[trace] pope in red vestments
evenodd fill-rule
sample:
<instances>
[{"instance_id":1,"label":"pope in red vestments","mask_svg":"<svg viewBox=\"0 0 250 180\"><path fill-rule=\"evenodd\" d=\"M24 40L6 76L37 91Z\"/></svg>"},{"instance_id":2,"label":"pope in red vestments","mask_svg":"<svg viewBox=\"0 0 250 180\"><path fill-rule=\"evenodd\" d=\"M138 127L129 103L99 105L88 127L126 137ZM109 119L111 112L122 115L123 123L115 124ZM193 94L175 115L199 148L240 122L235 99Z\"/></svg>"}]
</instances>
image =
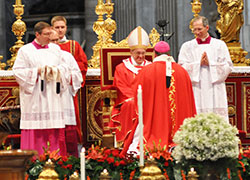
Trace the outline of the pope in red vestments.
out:
<instances>
[{"instance_id":1,"label":"pope in red vestments","mask_svg":"<svg viewBox=\"0 0 250 180\"><path fill-rule=\"evenodd\" d=\"M79 67L82 74L83 80L82 87L84 86L85 82L88 65L86 55L78 42L74 40L68 40L65 35L67 31L67 20L62 16L56 16L52 18L51 23L54 29L58 32L60 40L59 41L59 46L60 46L62 50L69 52L73 55ZM74 155L78 157L77 138L79 143L83 142L82 136L82 131L80 117L78 101L78 98L77 93L74 97L74 102L76 119L77 125L76 130L74 126L66 128L67 140L67 148L70 154ZM76 136L75 134L75 129L77 132Z\"/></svg>"},{"instance_id":2,"label":"pope in red vestments","mask_svg":"<svg viewBox=\"0 0 250 180\"><path fill-rule=\"evenodd\" d=\"M137 116L135 109L134 100L134 96L133 92L132 87L135 82L134 80L143 66L144 67L152 62L145 60L145 56L146 50L149 44L149 39L147 33L142 27L138 27L132 31L128 37L128 43L130 47L131 51L131 57L122 61L116 68L114 78L113 84L116 88L117 92L117 97L115 105L112 111L111 120L109 126L112 130L116 132L116 140L120 148L124 141L132 130L133 124Z\"/></svg>"},{"instance_id":3,"label":"pope in red vestments","mask_svg":"<svg viewBox=\"0 0 250 180\"><path fill-rule=\"evenodd\" d=\"M185 69L176 63L172 57L167 55L166 52L169 51L169 45L165 42L161 41L155 45L155 51L158 56L153 61L153 63L143 68L135 79L134 94L135 100L135 104L137 104L137 88L140 84L142 88L143 120L144 127L143 132L144 142L146 146L151 148L160 141L161 146L167 145L167 147L172 144L172 139L175 133L179 128L185 118L192 117L196 114L196 112L192 86L189 76ZM130 134L124 145L123 153L127 153L128 147L130 152L133 151L138 152L136 149L131 148L131 144L136 143L135 148L137 148L139 142L137 136L139 130L138 128L138 118L133 126L133 130Z\"/></svg>"}]
</instances>

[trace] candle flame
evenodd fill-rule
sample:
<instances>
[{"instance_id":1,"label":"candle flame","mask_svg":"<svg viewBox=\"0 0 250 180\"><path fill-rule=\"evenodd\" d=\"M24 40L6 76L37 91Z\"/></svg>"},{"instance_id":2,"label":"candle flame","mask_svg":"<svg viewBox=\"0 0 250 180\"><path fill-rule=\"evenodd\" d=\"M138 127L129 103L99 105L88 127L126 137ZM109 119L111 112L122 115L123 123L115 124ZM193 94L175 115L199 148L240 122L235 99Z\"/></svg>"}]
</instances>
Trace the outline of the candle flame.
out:
<instances>
[{"instance_id":1,"label":"candle flame","mask_svg":"<svg viewBox=\"0 0 250 180\"><path fill-rule=\"evenodd\" d=\"M81 150L82 153L85 153L85 149L84 146Z\"/></svg>"}]
</instances>

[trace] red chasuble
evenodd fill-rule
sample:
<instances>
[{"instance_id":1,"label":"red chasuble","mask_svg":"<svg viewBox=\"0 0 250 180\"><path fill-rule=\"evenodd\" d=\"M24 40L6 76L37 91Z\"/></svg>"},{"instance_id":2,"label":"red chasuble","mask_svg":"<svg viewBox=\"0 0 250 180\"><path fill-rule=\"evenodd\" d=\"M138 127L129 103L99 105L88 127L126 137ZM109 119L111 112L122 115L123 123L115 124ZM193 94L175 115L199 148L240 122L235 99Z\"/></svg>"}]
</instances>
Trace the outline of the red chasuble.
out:
<instances>
[{"instance_id":1,"label":"red chasuble","mask_svg":"<svg viewBox=\"0 0 250 180\"><path fill-rule=\"evenodd\" d=\"M161 139L161 146L168 145L172 144L172 139L175 133L179 128L185 118L192 117L196 114L195 104L192 87L191 81L188 74L185 69L176 63L172 63L172 69L171 84L169 88L166 87L166 65L164 61L159 61L147 66L141 70L139 74L135 79L136 84L134 88L135 96L135 102L137 105L137 88L140 83L142 87L143 109L143 119L144 129L143 134L144 138L144 142L146 146L152 148L154 141L157 146ZM138 119L137 119L133 126L133 132L129 136L127 140L124 144L124 148L122 153L126 153L130 144L133 140L134 132L138 123Z\"/></svg>"},{"instance_id":2,"label":"red chasuble","mask_svg":"<svg viewBox=\"0 0 250 180\"><path fill-rule=\"evenodd\" d=\"M111 120L109 124L109 127L116 132L116 139L119 144L123 144L123 142L131 131L133 126L133 124L137 116L136 114L134 102L134 95L133 90L132 88L135 82L135 78L140 70L140 69L144 67L145 66L133 66L138 69L134 71L126 67L125 62L121 63L117 66L116 67L113 84L116 87L117 91L117 96L115 105L113 109L112 108L112 113ZM126 63L130 63L132 67L131 59L126 59ZM145 60L144 65L150 64L149 63L149 62Z\"/></svg>"},{"instance_id":3,"label":"red chasuble","mask_svg":"<svg viewBox=\"0 0 250 180\"><path fill-rule=\"evenodd\" d=\"M85 54L80 45L77 41L71 40L66 40L68 41L59 44L59 45L61 48L61 49L71 53L74 57L81 71L83 79L82 87L84 86L85 82L88 65L87 60L86 54ZM79 143L82 143L82 131L80 117L78 101L78 95L74 96L74 102L76 119L77 127L77 134ZM70 130L68 127L68 133L71 137L72 138L68 138L69 140L69 144L68 142L67 148L72 149L73 154L74 156L77 152L77 158L78 156L77 147L72 148L74 143L72 143L72 139L76 137L70 135L72 134L73 135L74 133L72 127Z\"/></svg>"}]
</instances>

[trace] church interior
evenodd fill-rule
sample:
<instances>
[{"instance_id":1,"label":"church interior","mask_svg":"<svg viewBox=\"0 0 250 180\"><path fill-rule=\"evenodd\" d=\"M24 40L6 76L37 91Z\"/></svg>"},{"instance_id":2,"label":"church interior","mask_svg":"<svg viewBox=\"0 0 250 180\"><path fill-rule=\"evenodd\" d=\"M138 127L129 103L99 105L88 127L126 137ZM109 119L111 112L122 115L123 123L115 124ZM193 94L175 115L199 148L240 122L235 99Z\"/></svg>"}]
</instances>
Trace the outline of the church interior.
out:
<instances>
[{"instance_id":1,"label":"church interior","mask_svg":"<svg viewBox=\"0 0 250 180\"><path fill-rule=\"evenodd\" d=\"M91 179L162 179L179 180L183 179L198 180L202 173L197 164L193 163L178 172L170 152L163 147L158 147L156 152L152 149L147 150L160 159L155 160L145 154L145 165L141 165L142 157L115 157L120 159L118 165L112 165L106 158L102 164L98 160L98 156L103 158L106 151L110 149L114 156L122 150L122 144L115 139L116 135L110 130L109 123L111 118L111 112L117 97L117 91L112 86L116 67L124 59L130 57L130 51L127 38L131 31L138 26L143 27L149 36L150 44L145 57L150 60L154 58L153 49L156 43L160 41L166 41L170 46L170 54L177 61L181 46L185 42L195 38L190 26L192 19L200 15L207 17L209 24L209 36L224 41L228 48L233 65L233 69L225 81L227 96L229 121L232 126L237 128L237 136L240 140L237 146L241 157L231 169L231 165L225 164L226 170L224 174L227 179L250 179L250 136L250 41L250 0L197 0L183 1L161 0L88 0L10 0L8 1L0 1L0 115L0 178L8 180L55 179L76 179L80 180ZM19 91L19 87L12 70L19 49L26 44L32 42L35 37L33 30L34 25L40 21L50 23L53 16L64 16L67 20L67 37L77 41L86 54L88 62L88 68L84 87L79 88L78 98L81 126L82 141L79 145L79 157L68 158L64 161L56 152L50 152L46 147L42 163L36 163L30 159L37 154L34 150L26 151L20 149L21 132L20 127L21 109ZM205 173L210 176L203 179L221 179L214 170ZM121 162L126 162L125 167ZM69 163L60 165L60 163Z\"/></svg>"}]
</instances>

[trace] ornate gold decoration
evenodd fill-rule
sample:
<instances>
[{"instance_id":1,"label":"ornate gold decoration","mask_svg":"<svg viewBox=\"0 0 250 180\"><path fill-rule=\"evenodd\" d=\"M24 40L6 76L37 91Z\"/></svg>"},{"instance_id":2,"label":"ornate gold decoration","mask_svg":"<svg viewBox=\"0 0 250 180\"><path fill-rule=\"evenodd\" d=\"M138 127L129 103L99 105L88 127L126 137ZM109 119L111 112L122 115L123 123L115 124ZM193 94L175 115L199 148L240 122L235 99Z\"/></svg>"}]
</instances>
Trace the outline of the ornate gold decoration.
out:
<instances>
[{"instance_id":1,"label":"ornate gold decoration","mask_svg":"<svg viewBox=\"0 0 250 180\"><path fill-rule=\"evenodd\" d=\"M236 66L246 66L250 65L250 59L245 58L248 53L248 52L244 50L241 46L241 43L239 42L233 42L229 43L226 43L228 47L232 61L235 67Z\"/></svg>"},{"instance_id":2,"label":"ornate gold decoration","mask_svg":"<svg viewBox=\"0 0 250 180\"><path fill-rule=\"evenodd\" d=\"M191 168L189 172L188 173L188 177L187 175L188 179L189 180L198 180L199 175L197 173L194 169L195 168Z\"/></svg>"},{"instance_id":3,"label":"ornate gold decoration","mask_svg":"<svg viewBox=\"0 0 250 180\"><path fill-rule=\"evenodd\" d=\"M111 3L111 0L106 0L105 8L107 15L107 19L103 22L105 22L104 25L105 23L104 27L106 32L106 36L107 38L106 43L103 44L109 46L109 44L114 44L114 41L112 40L112 36L117 28L116 26L116 22L112 19L111 18L112 16L114 3Z\"/></svg>"},{"instance_id":4,"label":"ornate gold decoration","mask_svg":"<svg viewBox=\"0 0 250 180\"><path fill-rule=\"evenodd\" d=\"M109 174L106 168L105 170L104 168L103 173L102 171L99 177L100 180L110 180L111 179L111 175L110 177Z\"/></svg>"},{"instance_id":5,"label":"ornate gold decoration","mask_svg":"<svg viewBox=\"0 0 250 180\"><path fill-rule=\"evenodd\" d=\"M139 178L139 180L166 180L165 176L162 173L160 169L157 165L157 164L153 158L151 157L150 157L145 164L145 167L141 170L141 174Z\"/></svg>"},{"instance_id":6,"label":"ornate gold decoration","mask_svg":"<svg viewBox=\"0 0 250 180\"><path fill-rule=\"evenodd\" d=\"M160 41L160 35L154 27L151 31L150 35L149 33L149 38L152 45L152 47L154 47L156 43Z\"/></svg>"},{"instance_id":7,"label":"ornate gold decoration","mask_svg":"<svg viewBox=\"0 0 250 180\"><path fill-rule=\"evenodd\" d=\"M103 44L103 42L105 39L105 33L104 29L105 23L103 17L103 16L106 12L105 5L103 2L103 0L98 0L98 3L96 7L95 11L98 16L98 17L97 21L93 24L93 30L98 36L98 40L96 44L92 47L93 51L93 55L91 58L88 62L88 66L91 68L98 68L100 67L100 63L99 62L100 58L99 51Z\"/></svg>"},{"instance_id":8,"label":"ornate gold decoration","mask_svg":"<svg viewBox=\"0 0 250 180\"><path fill-rule=\"evenodd\" d=\"M76 171L70 176L69 180L80 180L80 179L79 175L77 171Z\"/></svg>"},{"instance_id":9,"label":"ornate gold decoration","mask_svg":"<svg viewBox=\"0 0 250 180\"><path fill-rule=\"evenodd\" d=\"M87 84L86 89L86 93L87 111L87 122L88 132L88 136L89 140L91 138L94 140L100 140L102 139L103 131L102 127L100 127L96 121L96 117L97 117L102 115L102 111L101 106L99 107L97 107L101 100L103 96L102 93L100 86L88 86Z\"/></svg>"},{"instance_id":10,"label":"ornate gold decoration","mask_svg":"<svg viewBox=\"0 0 250 180\"><path fill-rule=\"evenodd\" d=\"M169 90L169 94L170 106L171 118L172 124L172 128L171 137L173 138L175 130L176 124L176 100L175 102L176 98L176 89L175 78L174 74L175 72L176 71L172 70L171 82Z\"/></svg>"},{"instance_id":11,"label":"ornate gold decoration","mask_svg":"<svg viewBox=\"0 0 250 180\"><path fill-rule=\"evenodd\" d=\"M13 23L12 28L13 33L17 36L17 42L16 40L15 45L10 48L11 55L11 59L6 61L9 67L8 69L12 69L12 67L15 61L17 54L17 52L24 44L23 40L22 42L22 37L26 31L26 24L20 19L22 19L21 15L23 15L24 11L24 5L22 5L21 0L16 0L15 5L13 5L14 9L14 14L18 16L16 18L17 20Z\"/></svg>"},{"instance_id":12,"label":"ornate gold decoration","mask_svg":"<svg viewBox=\"0 0 250 180\"><path fill-rule=\"evenodd\" d=\"M218 7L218 11L220 15L220 18L217 22L217 23L216 27L219 32L221 36L221 40L223 40L227 45L228 46L232 61L233 61L234 65L239 66L243 66L250 65L250 59L246 59L247 51L244 51L239 41L240 34L240 30L244 22L243 12L244 6L244 1L242 0L229 0L225 1L221 0L215 0L216 3Z\"/></svg>"},{"instance_id":13,"label":"ornate gold decoration","mask_svg":"<svg viewBox=\"0 0 250 180\"><path fill-rule=\"evenodd\" d=\"M228 108L228 112L229 116L233 116L236 115L236 107L233 105L229 105Z\"/></svg>"},{"instance_id":14,"label":"ornate gold decoration","mask_svg":"<svg viewBox=\"0 0 250 180\"><path fill-rule=\"evenodd\" d=\"M192 12L195 14L193 15L194 17L190 22L189 28L192 30L193 28L193 22L194 18L198 16L201 10L202 3L198 0L193 0L192 4L191 2L192 8Z\"/></svg>"},{"instance_id":15,"label":"ornate gold decoration","mask_svg":"<svg viewBox=\"0 0 250 180\"><path fill-rule=\"evenodd\" d=\"M0 70L2 70L6 67L6 63L2 63L0 62ZM3 59L3 56L0 55L0 61Z\"/></svg>"},{"instance_id":16,"label":"ornate gold decoration","mask_svg":"<svg viewBox=\"0 0 250 180\"><path fill-rule=\"evenodd\" d=\"M42 171L39 176L38 180L59 180L59 178L58 173L54 170L54 166L55 167L53 162L49 159L45 164L45 165Z\"/></svg>"}]
</instances>

